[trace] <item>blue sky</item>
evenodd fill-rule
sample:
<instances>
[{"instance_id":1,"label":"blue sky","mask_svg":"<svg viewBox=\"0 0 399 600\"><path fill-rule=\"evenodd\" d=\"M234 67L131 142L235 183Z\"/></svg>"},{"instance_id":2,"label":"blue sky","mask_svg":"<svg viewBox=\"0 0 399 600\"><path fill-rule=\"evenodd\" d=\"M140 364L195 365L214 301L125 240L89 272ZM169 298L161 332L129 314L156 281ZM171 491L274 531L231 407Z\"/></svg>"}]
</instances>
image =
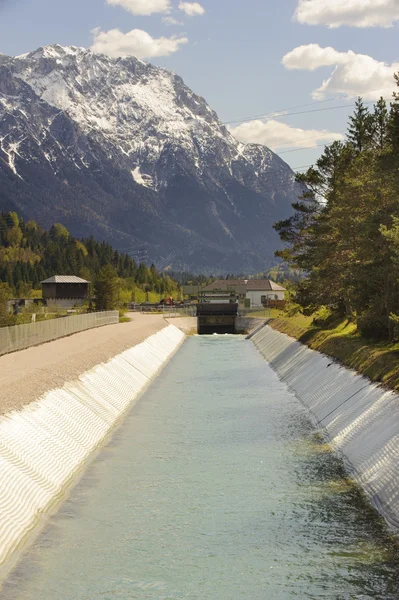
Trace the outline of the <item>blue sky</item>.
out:
<instances>
[{"instance_id":1,"label":"blue sky","mask_svg":"<svg viewBox=\"0 0 399 600\"><path fill-rule=\"evenodd\" d=\"M303 149L308 146L320 146L344 134L350 108L319 110L353 103L355 95L361 94L370 103L380 95L389 97L393 88L391 83L394 71L399 71L399 47L398 42L399 0L375 0L371 4L361 0L248 0L203 0L199 2L168 0L0 0L0 52L12 55L24 53L43 45L56 43L89 47L115 55L128 52L177 72L194 91L205 97L224 122L250 120L231 124L232 132L244 142L253 141L269 145L294 167L311 164L320 154L322 147ZM310 104L289 112L318 111L292 116L269 116L274 112ZM259 115L270 115L263 119L250 119Z\"/></svg>"}]
</instances>

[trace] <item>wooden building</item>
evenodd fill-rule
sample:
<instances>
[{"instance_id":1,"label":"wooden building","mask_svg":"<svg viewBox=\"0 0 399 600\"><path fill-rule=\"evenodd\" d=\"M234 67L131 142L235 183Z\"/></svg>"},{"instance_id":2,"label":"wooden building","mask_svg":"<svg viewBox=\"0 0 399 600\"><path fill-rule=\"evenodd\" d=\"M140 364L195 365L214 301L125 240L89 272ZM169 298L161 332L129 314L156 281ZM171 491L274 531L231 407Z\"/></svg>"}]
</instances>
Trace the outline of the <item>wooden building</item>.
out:
<instances>
[{"instance_id":1,"label":"wooden building","mask_svg":"<svg viewBox=\"0 0 399 600\"><path fill-rule=\"evenodd\" d=\"M89 284L90 282L75 276L70 276L56 275L41 282L43 299L44 299L48 307L55 306L62 308L71 308L74 306L81 306L85 300L89 299Z\"/></svg>"}]
</instances>

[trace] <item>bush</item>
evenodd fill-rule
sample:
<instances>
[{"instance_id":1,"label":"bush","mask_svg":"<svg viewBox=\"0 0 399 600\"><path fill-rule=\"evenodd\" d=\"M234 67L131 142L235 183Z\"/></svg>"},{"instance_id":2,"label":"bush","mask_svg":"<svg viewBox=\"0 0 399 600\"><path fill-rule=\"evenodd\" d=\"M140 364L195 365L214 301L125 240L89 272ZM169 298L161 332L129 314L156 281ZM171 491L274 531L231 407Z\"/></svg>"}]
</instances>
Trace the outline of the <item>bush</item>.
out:
<instances>
[{"instance_id":1,"label":"bush","mask_svg":"<svg viewBox=\"0 0 399 600\"><path fill-rule=\"evenodd\" d=\"M363 337L374 340L387 340L389 337L389 322L388 318L380 314L370 311L362 314L357 320L357 327L359 332Z\"/></svg>"},{"instance_id":2,"label":"bush","mask_svg":"<svg viewBox=\"0 0 399 600\"><path fill-rule=\"evenodd\" d=\"M302 308L300 305L293 302L287 302L284 309L284 313L289 317L293 317L302 312Z\"/></svg>"},{"instance_id":3,"label":"bush","mask_svg":"<svg viewBox=\"0 0 399 600\"><path fill-rule=\"evenodd\" d=\"M320 309L315 312L313 317L312 324L317 327L328 327L333 323L337 316L326 306L322 306Z\"/></svg>"},{"instance_id":4,"label":"bush","mask_svg":"<svg viewBox=\"0 0 399 600\"><path fill-rule=\"evenodd\" d=\"M390 315L390 319L392 330L392 336L394 341L399 341L399 316L395 314L391 313Z\"/></svg>"}]
</instances>

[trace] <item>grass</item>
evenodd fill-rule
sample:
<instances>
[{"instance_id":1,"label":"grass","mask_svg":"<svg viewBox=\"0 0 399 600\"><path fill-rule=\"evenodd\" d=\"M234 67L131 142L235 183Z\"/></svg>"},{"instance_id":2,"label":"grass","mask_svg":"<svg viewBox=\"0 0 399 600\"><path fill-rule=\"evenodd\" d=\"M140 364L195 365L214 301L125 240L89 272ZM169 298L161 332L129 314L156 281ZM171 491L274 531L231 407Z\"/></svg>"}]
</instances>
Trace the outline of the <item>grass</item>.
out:
<instances>
[{"instance_id":1,"label":"grass","mask_svg":"<svg viewBox=\"0 0 399 600\"><path fill-rule=\"evenodd\" d=\"M399 343L374 342L361 337L357 332L356 325L344 319L336 321L329 327L317 327L312 324L312 317L306 317L302 315L291 317L280 311L276 311L269 325L279 331L297 339L311 348L324 353L336 359L343 364L353 369L375 381L383 384L392 389L399 390Z\"/></svg>"}]
</instances>

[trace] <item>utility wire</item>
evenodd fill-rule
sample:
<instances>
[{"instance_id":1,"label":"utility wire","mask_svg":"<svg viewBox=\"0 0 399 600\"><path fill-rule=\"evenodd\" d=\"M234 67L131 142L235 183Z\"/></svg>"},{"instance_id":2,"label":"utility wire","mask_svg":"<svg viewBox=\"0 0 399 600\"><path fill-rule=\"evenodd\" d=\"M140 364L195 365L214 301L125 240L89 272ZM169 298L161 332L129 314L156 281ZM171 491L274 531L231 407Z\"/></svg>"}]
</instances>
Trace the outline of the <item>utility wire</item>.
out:
<instances>
[{"instance_id":1,"label":"utility wire","mask_svg":"<svg viewBox=\"0 0 399 600\"><path fill-rule=\"evenodd\" d=\"M343 108L350 108L355 107L355 104L351 104L341 105L333 107L322 108L305 111L295 112L280 114L273 115L273 114L269 115L265 115L262 117L257 117L265 119L269 117L278 118L283 118L287 117L292 116L307 114L318 112L322 112L340 109ZM253 118L248 118L238 121L233 121L224 124L240 123L249 122L255 119ZM374 101L367 102L362 103L366 105L374 104Z\"/></svg>"},{"instance_id":2,"label":"utility wire","mask_svg":"<svg viewBox=\"0 0 399 600\"><path fill-rule=\"evenodd\" d=\"M297 171L301 170L302 169L307 169L312 167L315 165L311 164L313 165L308 165L297 167L292 167L292 170Z\"/></svg>"},{"instance_id":3,"label":"utility wire","mask_svg":"<svg viewBox=\"0 0 399 600\"><path fill-rule=\"evenodd\" d=\"M300 142L305 141L316 139L320 139L322 134L319 133L319 135L314 135L309 137L303 138L298 139L300 140L296 140L296 143Z\"/></svg>"},{"instance_id":4,"label":"utility wire","mask_svg":"<svg viewBox=\"0 0 399 600\"><path fill-rule=\"evenodd\" d=\"M304 147L288 150L283 151L275 154L279 155L278 156L282 154L296 152L305 150L314 149L318 148L323 147L328 143L326 141L326 143L308 147Z\"/></svg>"},{"instance_id":5,"label":"utility wire","mask_svg":"<svg viewBox=\"0 0 399 600\"><path fill-rule=\"evenodd\" d=\"M330 99L318 101L308 104L294 106L286 109L279 110L269 113L244 118L240 120L236 120L228 121L224 122L225 125L230 124L241 123L246 122L257 119L263 119L271 117L275 118L293 115L298 114L304 114L308 112L315 112L318 110L332 110L337 108L341 108L351 106L356 106L353 104L348 105L344 105L337 107L331 107L324 109L317 109L310 111L306 111L299 113L288 113L288 111L324 103L337 101L338 100L344 100L344 98L341 96ZM380 92L393 89L390 87L388 88L380 88L367 93L373 93ZM364 104L374 104L376 101L365 102ZM281 113L287 113L285 114L279 114Z\"/></svg>"}]
</instances>

